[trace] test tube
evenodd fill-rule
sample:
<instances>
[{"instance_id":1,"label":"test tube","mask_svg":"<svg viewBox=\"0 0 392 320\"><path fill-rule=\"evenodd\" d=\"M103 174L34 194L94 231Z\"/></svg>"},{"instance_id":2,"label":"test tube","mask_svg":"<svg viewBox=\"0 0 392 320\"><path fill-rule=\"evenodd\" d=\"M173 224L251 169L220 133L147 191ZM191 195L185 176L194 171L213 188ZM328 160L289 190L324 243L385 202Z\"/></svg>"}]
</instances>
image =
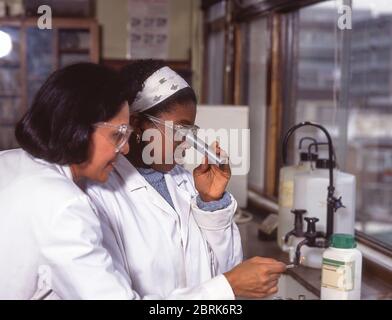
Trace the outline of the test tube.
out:
<instances>
[{"instance_id":1,"label":"test tube","mask_svg":"<svg viewBox=\"0 0 392 320\"><path fill-rule=\"evenodd\" d=\"M208 159L208 163L213 164L221 165L227 163L228 158L218 156L211 147L208 146L205 142L200 139L195 135L189 132L186 136L186 140L190 146L194 148L203 155L207 157Z\"/></svg>"}]
</instances>

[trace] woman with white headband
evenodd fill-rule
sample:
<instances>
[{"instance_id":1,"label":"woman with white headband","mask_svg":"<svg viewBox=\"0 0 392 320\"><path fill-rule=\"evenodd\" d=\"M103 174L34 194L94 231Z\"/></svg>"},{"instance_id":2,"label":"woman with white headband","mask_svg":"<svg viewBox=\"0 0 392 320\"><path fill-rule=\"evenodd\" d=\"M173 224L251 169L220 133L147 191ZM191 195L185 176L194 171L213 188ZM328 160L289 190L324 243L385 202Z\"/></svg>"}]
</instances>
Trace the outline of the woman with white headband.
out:
<instances>
[{"instance_id":1,"label":"woman with white headband","mask_svg":"<svg viewBox=\"0 0 392 320\"><path fill-rule=\"evenodd\" d=\"M131 150L127 158L120 155L108 180L104 185L91 184L85 189L99 211L105 236L104 240L115 261L120 261L117 267L129 276L136 298L179 299L232 299L236 296L253 297L264 297L276 292L278 279L285 268L284 264L272 259L256 257L242 263L242 249L239 231L233 220L237 204L232 195L225 191L230 178L230 167L228 163L219 166L206 161L194 170L193 175L177 164L176 150L183 154L182 139L175 139L177 132L194 132L197 128L194 124L196 113L196 95L184 79L161 62L152 60L140 60L124 68L122 72L128 94L128 99L132 115L131 120L134 130L130 140ZM217 155L223 152L215 145ZM113 247L114 239L118 246Z\"/></svg>"}]
</instances>

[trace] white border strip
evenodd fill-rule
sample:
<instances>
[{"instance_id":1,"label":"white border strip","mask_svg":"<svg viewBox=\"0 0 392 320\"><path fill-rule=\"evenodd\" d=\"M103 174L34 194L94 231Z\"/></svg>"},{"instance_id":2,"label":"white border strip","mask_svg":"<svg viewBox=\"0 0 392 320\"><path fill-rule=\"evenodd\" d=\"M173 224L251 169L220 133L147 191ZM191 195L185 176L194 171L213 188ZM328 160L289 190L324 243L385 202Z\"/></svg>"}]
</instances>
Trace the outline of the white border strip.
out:
<instances>
[{"instance_id":1,"label":"white border strip","mask_svg":"<svg viewBox=\"0 0 392 320\"><path fill-rule=\"evenodd\" d=\"M392 271L392 258L385 255L369 247L358 242L357 243L357 247L361 252L363 256L363 257L389 270L390 271Z\"/></svg>"}]
</instances>

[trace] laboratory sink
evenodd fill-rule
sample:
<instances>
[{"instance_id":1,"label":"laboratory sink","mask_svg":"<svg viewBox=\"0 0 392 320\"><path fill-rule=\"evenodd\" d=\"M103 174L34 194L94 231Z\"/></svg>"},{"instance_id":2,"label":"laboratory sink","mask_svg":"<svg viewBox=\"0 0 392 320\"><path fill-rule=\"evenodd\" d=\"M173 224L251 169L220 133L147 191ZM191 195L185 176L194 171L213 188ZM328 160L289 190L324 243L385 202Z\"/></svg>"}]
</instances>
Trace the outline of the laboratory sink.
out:
<instances>
[{"instance_id":1,"label":"laboratory sink","mask_svg":"<svg viewBox=\"0 0 392 320\"><path fill-rule=\"evenodd\" d=\"M268 297L264 298L256 299L251 300L319 300L319 297L307 289L291 276L283 273L279 280L279 289L277 293ZM237 300L249 300L245 298L238 298L237 296Z\"/></svg>"},{"instance_id":2,"label":"laboratory sink","mask_svg":"<svg viewBox=\"0 0 392 320\"><path fill-rule=\"evenodd\" d=\"M267 298L264 298L264 300L311 300L320 299L315 294L308 290L290 275L283 274L279 280L279 289L277 293Z\"/></svg>"}]
</instances>

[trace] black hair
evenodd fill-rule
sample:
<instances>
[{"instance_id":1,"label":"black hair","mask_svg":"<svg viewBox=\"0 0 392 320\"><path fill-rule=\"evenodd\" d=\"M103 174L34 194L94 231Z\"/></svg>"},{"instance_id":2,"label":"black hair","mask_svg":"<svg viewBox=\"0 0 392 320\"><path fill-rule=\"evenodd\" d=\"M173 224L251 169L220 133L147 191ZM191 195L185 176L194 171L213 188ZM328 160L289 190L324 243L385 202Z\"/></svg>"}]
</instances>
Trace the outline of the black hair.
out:
<instances>
[{"instance_id":1,"label":"black hair","mask_svg":"<svg viewBox=\"0 0 392 320\"><path fill-rule=\"evenodd\" d=\"M36 94L30 108L17 124L15 131L16 138L22 148L35 157L43 159L49 162L62 165L69 164L79 164L87 160L91 136L94 130L93 124L103 121L109 121L118 113L126 100L121 84L121 79L118 73L103 66L91 63L78 63L58 70L51 74Z\"/></svg>"},{"instance_id":2,"label":"black hair","mask_svg":"<svg viewBox=\"0 0 392 320\"><path fill-rule=\"evenodd\" d=\"M161 68L166 66L165 62L161 60L147 59L140 59L142 60L137 60L126 66L121 69L121 75L128 103L131 106L135 99L138 92L144 88L144 82L155 72ZM191 87L187 87L180 90L175 93L149 110L147 110L140 114L147 113L151 115L156 116L164 112L169 112L177 105L190 103L197 104L197 100L195 92Z\"/></svg>"}]
</instances>

